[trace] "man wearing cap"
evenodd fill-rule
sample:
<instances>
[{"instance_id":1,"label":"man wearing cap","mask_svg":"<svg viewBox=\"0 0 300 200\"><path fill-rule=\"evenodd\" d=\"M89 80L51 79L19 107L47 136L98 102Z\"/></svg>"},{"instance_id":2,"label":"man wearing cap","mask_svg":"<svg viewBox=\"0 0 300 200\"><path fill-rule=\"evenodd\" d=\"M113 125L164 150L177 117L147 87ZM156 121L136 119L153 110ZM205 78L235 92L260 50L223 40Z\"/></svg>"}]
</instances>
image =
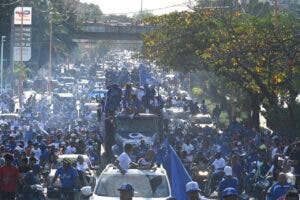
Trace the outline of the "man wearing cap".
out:
<instances>
[{"instance_id":1,"label":"man wearing cap","mask_svg":"<svg viewBox=\"0 0 300 200\"><path fill-rule=\"evenodd\" d=\"M133 186L127 183L123 183L118 190L120 191L120 200L132 200L134 195L134 188L132 187Z\"/></svg>"},{"instance_id":2,"label":"man wearing cap","mask_svg":"<svg viewBox=\"0 0 300 200\"><path fill-rule=\"evenodd\" d=\"M238 191L234 188L229 187L222 191L222 199L225 200L238 200Z\"/></svg>"},{"instance_id":3,"label":"man wearing cap","mask_svg":"<svg viewBox=\"0 0 300 200\"><path fill-rule=\"evenodd\" d=\"M206 198L202 197L200 194L200 189L198 183L194 181L191 181L186 184L186 192L188 195L190 200L206 200Z\"/></svg>"},{"instance_id":4,"label":"man wearing cap","mask_svg":"<svg viewBox=\"0 0 300 200\"><path fill-rule=\"evenodd\" d=\"M221 182L219 183L218 192L218 196L221 197L222 195L223 190L225 190L227 188L236 188L234 189L238 190L238 180L237 178L232 176L232 168L229 166L225 166L224 170L225 176Z\"/></svg>"}]
</instances>

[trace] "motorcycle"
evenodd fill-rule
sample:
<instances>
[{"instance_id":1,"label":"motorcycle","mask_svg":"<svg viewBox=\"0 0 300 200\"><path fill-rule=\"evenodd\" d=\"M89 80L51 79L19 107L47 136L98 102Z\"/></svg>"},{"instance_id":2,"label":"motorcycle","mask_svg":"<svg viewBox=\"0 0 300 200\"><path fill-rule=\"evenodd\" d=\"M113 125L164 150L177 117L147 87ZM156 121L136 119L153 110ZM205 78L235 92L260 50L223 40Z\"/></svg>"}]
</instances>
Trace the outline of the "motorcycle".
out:
<instances>
[{"instance_id":1,"label":"motorcycle","mask_svg":"<svg viewBox=\"0 0 300 200\"><path fill-rule=\"evenodd\" d=\"M266 195L268 191L269 187L271 187L272 183L273 182L269 181L267 177L266 178L260 179L254 183L253 187L253 191L252 193L254 198L259 199L263 199Z\"/></svg>"},{"instance_id":2,"label":"motorcycle","mask_svg":"<svg viewBox=\"0 0 300 200\"><path fill-rule=\"evenodd\" d=\"M207 170L196 170L196 172L193 168L192 170L193 180L197 182L199 186L203 186L207 185L207 183L209 180L209 171ZM204 188L202 188L200 189L204 191Z\"/></svg>"},{"instance_id":3,"label":"motorcycle","mask_svg":"<svg viewBox=\"0 0 300 200\"><path fill-rule=\"evenodd\" d=\"M23 194L19 194L18 199L23 200L28 200L26 199L35 200L46 200L46 198L44 194L44 189L42 185L36 184L35 185L31 185L26 187L28 189L25 189Z\"/></svg>"},{"instance_id":4,"label":"motorcycle","mask_svg":"<svg viewBox=\"0 0 300 200\"><path fill-rule=\"evenodd\" d=\"M224 172L222 171L218 172L221 174L217 175L217 176L214 182L213 181L213 176L214 174L212 170L209 171L208 180L204 186L203 195L206 197L210 197L213 192L217 190L218 184L222 179L224 175Z\"/></svg>"}]
</instances>

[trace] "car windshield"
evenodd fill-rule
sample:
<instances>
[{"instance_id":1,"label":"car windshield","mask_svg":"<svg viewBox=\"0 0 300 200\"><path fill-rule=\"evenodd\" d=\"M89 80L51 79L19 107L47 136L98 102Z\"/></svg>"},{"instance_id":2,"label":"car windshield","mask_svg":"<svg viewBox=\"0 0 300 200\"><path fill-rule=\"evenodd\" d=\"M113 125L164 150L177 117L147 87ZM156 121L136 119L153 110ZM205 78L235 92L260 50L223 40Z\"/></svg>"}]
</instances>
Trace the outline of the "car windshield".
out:
<instances>
[{"instance_id":1,"label":"car windshield","mask_svg":"<svg viewBox=\"0 0 300 200\"><path fill-rule=\"evenodd\" d=\"M139 118L140 119L121 118L117 118L116 121L116 132L136 133L146 133L153 132L158 133L159 131L157 120L156 120L152 118L143 119Z\"/></svg>"},{"instance_id":2,"label":"car windshield","mask_svg":"<svg viewBox=\"0 0 300 200\"><path fill-rule=\"evenodd\" d=\"M140 174L129 174L124 175L120 174L104 174L100 179L96 189L95 194L99 196L114 197L119 197L119 193L118 189L122 183L128 183L132 185L134 189L134 197L155 198L161 198L168 197L170 192L169 189L167 180L165 176Z\"/></svg>"},{"instance_id":3,"label":"car windshield","mask_svg":"<svg viewBox=\"0 0 300 200\"><path fill-rule=\"evenodd\" d=\"M211 124L212 123L212 119L209 117L200 117L202 118L198 118L194 119L194 122L200 124Z\"/></svg>"}]
</instances>

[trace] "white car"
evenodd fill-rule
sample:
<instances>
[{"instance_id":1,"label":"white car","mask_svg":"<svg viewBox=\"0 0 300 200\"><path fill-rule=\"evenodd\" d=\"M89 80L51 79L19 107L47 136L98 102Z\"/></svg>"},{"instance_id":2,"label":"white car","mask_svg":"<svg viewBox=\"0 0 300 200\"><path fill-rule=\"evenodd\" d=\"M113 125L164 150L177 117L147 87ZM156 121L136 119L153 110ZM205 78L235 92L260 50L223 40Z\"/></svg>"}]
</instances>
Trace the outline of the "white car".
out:
<instances>
[{"instance_id":1,"label":"white car","mask_svg":"<svg viewBox=\"0 0 300 200\"><path fill-rule=\"evenodd\" d=\"M214 126L211 116L208 114L198 114L191 116L191 119L190 117L191 122L195 122L194 123L202 128L209 127L209 128L213 128Z\"/></svg>"},{"instance_id":2,"label":"white car","mask_svg":"<svg viewBox=\"0 0 300 200\"><path fill-rule=\"evenodd\" d=\"M171 191L169 182L167 174L165 169L161 167L151 170L129 169L127 173L124 175L121 174L118 168L112 165L108 165L104 170L97 181L96 186L92 192L92 187L88 186L82 188L81 191L83 197L89 197L90 200L119 200L119 193L118 188L124 183L128 183L132 185L134 189L134 200L165 200L171 197Z\"/></svg>"}]
</instances>

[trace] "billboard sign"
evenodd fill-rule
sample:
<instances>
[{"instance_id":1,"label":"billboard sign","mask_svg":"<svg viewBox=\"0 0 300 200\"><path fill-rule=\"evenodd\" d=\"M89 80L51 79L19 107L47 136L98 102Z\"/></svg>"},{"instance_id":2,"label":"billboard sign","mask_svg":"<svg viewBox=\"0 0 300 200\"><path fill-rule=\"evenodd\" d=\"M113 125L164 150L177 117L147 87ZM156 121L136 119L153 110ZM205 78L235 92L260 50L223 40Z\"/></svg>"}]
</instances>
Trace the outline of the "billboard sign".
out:
<instances>
[{"instance_id":1,"label":"billboard sign","mask_svg":"<svg viewBox=\"0 0 300 200\"><path fill-rule=\"evenodd\" d=\"M31 58L31 47L14 47L14 53L13 58L14 56L14 61L29 61ZM22 56L21 58L21 54L22 52Z\"/></svg>"},{"instance_id":2,"label":"billboard sign","mask_svg":"<svg viewBox=\"0 0 300 200\"><path fill-rule=\"evenodd\" d=\"M22 7L16 7L14 11L14 25L22 25L22 17L23 19L23 25L31 25L32 23L32 7L23 7L23 9L22 11Z\"/></svg>"},{"instance_id":3,"label":"billboard sign","mask_svg":"<svg viewBox=\"0 0 300 200\"><path fill-rule=\"evenodd\" d=\"M18 26L19 27L15 27L14 36L14 61L29 61L31 58L31 27L23 27L23 31L22 32L22 28ZM22 57L21 55L22 53Z\"/></svg>"}]
</instances>

